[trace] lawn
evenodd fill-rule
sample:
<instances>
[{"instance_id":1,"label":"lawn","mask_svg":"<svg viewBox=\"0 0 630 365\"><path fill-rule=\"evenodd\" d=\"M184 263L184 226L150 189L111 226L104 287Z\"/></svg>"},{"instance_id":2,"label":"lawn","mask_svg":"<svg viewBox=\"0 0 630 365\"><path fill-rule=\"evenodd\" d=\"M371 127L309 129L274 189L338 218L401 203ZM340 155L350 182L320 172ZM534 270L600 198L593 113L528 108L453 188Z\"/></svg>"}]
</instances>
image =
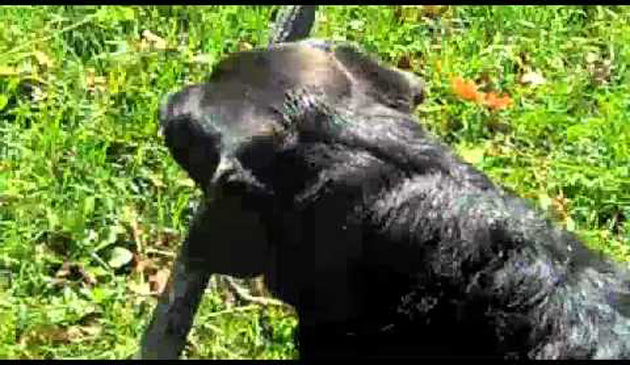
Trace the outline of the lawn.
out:
<instances>
[{"instance_id":1,"label":"lawn","mask_svg":"<svg viewBox=\"0 0 630 365\"><path fill-rule=\"evenodd\" d=\"M267 45L269 22L277 7L95 7L4 7L0 7L4 26L0 28L0 358L63 358L118 359L132 356L165 281L172 258L187 229L191 212L200 194L170 156L160 136L156 119L158 106L169 93L205 79L215 64L227 53ZM356 42L384 61L422 76L428 84L428 98L416 111L421 123L495 180L529 200L559 224L579 235L588 245L620 261L630 261L630 36L630 7L394 7L346 6L320 8L314 36ZM215 278L203 301L184 358L297 358L292 336L297 322L291 309L275 303L263 305L249 299L221 278ZM252 295L266 295L254 282L247 282Z\"/></svg>"}]
</instances>

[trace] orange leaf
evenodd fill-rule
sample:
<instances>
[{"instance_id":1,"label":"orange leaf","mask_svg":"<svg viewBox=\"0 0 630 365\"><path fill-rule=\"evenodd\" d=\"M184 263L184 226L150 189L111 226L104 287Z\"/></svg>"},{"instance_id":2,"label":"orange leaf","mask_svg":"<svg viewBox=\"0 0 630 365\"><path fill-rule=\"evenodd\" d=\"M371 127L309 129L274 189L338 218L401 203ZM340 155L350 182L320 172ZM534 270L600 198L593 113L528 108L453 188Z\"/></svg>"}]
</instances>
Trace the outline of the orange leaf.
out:
<instances>
[{"instance_id":1,"label":"orange leaf","mask_svg":"<svg viewBox=\"0 0 630 365\"><path fill-rule=\"evenodd\" d=\"M490 108L494 110L500 110L508 108L511 105L512 101L510 97L506 95L501 95L503 96L499 97L493 92L491 92L486 95L485 104Z\"/></svg>"},{"instance_id":2,"label":"orange leaf","mask_svg":"<svg viewBox=\"0 0 630 365\"><path fill-rule=\"evenodd\" d=\"M464 100L474 101L479 103L483 101L485 94L477 90L477 86L474 82L465 80L459 77L457 77L452 79L452 87L456 95L460 98Z\"/></svg>"}]
</instances>

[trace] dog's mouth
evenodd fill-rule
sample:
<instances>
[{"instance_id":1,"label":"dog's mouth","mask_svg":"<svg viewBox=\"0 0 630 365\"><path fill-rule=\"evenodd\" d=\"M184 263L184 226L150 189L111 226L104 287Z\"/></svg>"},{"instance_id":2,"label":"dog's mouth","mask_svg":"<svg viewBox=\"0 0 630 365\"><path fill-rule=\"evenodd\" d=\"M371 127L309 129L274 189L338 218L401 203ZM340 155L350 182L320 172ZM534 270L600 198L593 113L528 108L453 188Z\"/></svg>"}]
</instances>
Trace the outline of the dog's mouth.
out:
<instances>
[{"instance_id":1,"label":"dog's mouth","mask_svg":"<svg viewBox=\"0 0 630 365\"><path fill-rule=\"evenodd\" d=\"M219 163L215 170L212 178L207 185L204 190L205 195L211 200L220 199L226 196L233 196L248 197L254 199L268 199L274 197L274 191L269 185L262 182L248 169L244 169L238 159L234 158L224 158Z\"/></svg>"}]
</instances>

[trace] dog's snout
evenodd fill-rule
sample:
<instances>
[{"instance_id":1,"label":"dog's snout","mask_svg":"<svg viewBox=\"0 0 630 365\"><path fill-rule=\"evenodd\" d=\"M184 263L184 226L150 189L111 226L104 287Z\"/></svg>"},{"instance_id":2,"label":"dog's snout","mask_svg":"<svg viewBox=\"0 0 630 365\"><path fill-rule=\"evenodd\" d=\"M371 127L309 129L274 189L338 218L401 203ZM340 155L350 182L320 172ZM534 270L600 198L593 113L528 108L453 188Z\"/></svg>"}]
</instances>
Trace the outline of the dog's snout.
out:
<instances>
[{"instance_id":1,"label":"dog's snout","mask_svg":"<svg viewBox=\"0 0 630 365\"><path fill-rule=\"evenodd\" d=\"M204 110L200 107L205 91L201 86L191 86L179 92L169 95L159 108L159 122L166 144L175 160L183 167L197 184L204 185L209 182L217 166L219 159L221 138L215 127L204 119Z\"/></svg>"},{"instance_id":2,"label":"dog's snout","mask_svg":"<svg viewBox=\"0 0 630 365\"><path fill-rule=\"evenodd\" d=\"M209 182L214 173L219 161L220 137L218 133L214 133L205 128L197 121L189 115L182 115L180 116L163 119L164 133L166 144L177 162L187 171L192 179L198 184L203 186Z\"/></svg>"}]
</instances>

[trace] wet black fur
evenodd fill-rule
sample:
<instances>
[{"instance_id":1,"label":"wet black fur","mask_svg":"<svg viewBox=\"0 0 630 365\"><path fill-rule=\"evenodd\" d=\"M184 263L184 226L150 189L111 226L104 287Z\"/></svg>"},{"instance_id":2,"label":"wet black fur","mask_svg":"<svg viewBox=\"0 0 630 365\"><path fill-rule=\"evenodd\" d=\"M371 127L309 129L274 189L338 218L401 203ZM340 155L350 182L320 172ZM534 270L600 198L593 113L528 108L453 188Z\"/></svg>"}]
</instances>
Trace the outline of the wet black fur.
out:
<instances>
[{"instance_id":1,"label":"wet black fur","mask_svg":"<svg viewBox=\"0 0 630 365\"><path fill-rule=\"evenodd\" d=\"M628 317L628 274L586 248L575 236L553 226L525 201L504 191L424 130L411 111L423 99L422 83L409 75L377 63L354 47L318 41L309 41L234 55L217 68L208 84L191 87L171 97L162 114L167 143L175 158L206 193L207 199L192 225L185 258L190 269L245 277L262 274L273 293L297 308L300 322L299 341L301 357L351 356L382 357L466 356L540 358L627 358L630 354L630 321ZM302 77L295 76L302 68L315 68L312 58L323 51L331 71Z\"/></svg>"}]
</instances>

